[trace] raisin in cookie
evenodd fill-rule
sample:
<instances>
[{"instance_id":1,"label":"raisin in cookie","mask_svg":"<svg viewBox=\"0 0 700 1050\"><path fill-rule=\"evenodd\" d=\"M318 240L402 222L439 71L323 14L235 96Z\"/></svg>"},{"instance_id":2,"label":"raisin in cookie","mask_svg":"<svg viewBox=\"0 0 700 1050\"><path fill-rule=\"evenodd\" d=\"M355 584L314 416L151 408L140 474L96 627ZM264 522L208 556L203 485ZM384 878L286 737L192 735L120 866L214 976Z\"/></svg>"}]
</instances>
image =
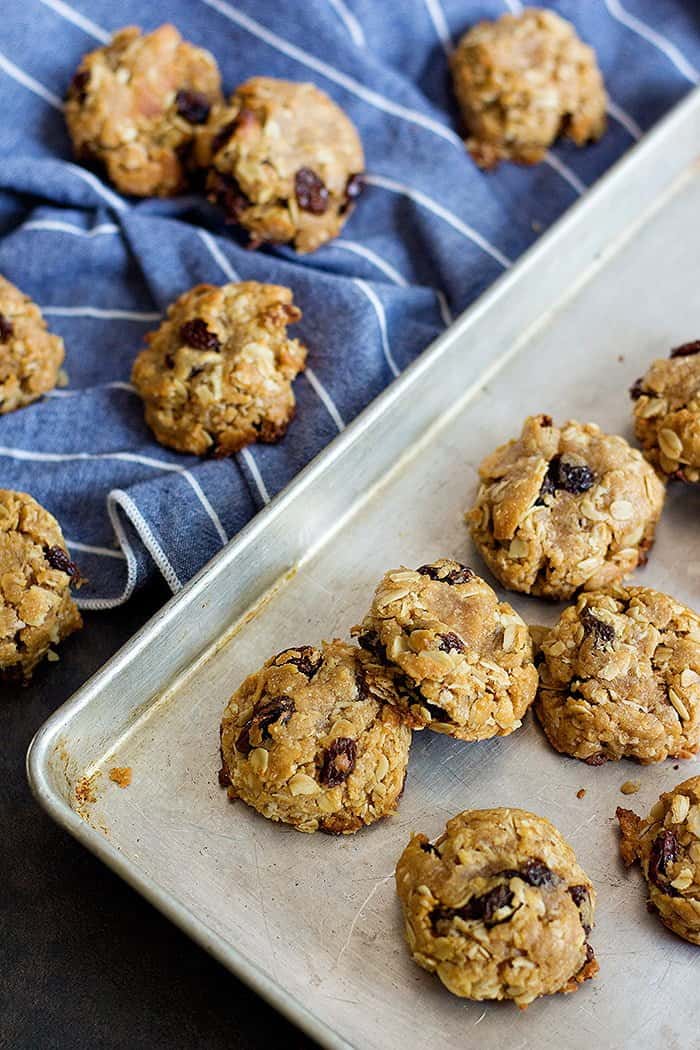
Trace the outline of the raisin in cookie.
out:
<instances>
[{"instance_id":1,"label":"raisin in cookie","mask_svg":"<svg viewBox=\"0 0 700 1050\"><path fill-rule=\"evenodd\" d=\"M511 999L523 1008L540 995L574 991L582 981L594 976L598 969L588 937L593 925L595 894L592 884L577 862L574 852L550 821L519 809L467 810L448 821L445 832L432 844L423 834L414 835L398 862L396 873L397 890L403 909L407 942L414 962L435 974L454 995L477 1000Z\"/></svg>"},{"instance_id":2,"label":"raisin in cookie","mask_svg":"<svg viewBox=\"0 0 700 1050\"><path fill-rule=\"evenodd\" d=\"M362 185L359 175L364 170L364 156L357 130L342 110L326 95L311 83L297 83L257 76L237 88L228 105L213 112L208 128L199 136L197 155L201 166L210 165L207 186L210 199L222 207L229 221L242 225L251 234L251 247L266 242L291 243L299 253L309 253L337 235L348 218Z\"/></svg>"},{"instance_id":3,"label":"raisin in cookie","mask_svg":"<svg viewBox=\"0 0 700 1050\"><path fill-rule=\"evenodd\" d=\"M486 169L494 167L503 159L532 165L542 160L548 148L560 134L580 146L601 136L606 128L606 93L594 51L580 41L571 24L552 12L531 8L518 15L505 14L496 22L480 22L463 36L451 59L454 87L468 133L467 146L477 164Z\"/></svg>"},{"instance_id":4,"label":"raisin in cookie","mask_svg":"<svg viewBox=\"0 0 700 1050\"><path fill-rule=\"evenodd\" d=\"M31 403L53 388L57 383L60 367L64 359L64 344L61 338L49 332L40 310L29 297L0 275L0 414L7 413Z\"/></svg>"},{"instance_id":5,"label":"raisin in cookie","mask_svg":"<svg viewBox=\"0 0 700 1050\"><path fill-rule=\"evenodd\" d=\"M633 758L645 764L668 758L691 758L700 746L700 617L670 597L649 588L617 588L613 593L589 592L580 596L575 606L568 607L541 644L540 688L535 710L554 749L598 766L608 759Z\"/></svg>"},{"instance_id":6,"label":"raisin in cookie","mask_svg":"<svg viewBox=\"0 0 700 1050\"><path fill-rule=\"evenodd\" d=\"M86 163L95 162L103 166L114 185L124 193L140 196L171 196L186 187L188 160L197 127L207 121L212 104L221 103L220 76L216 62L210 53L183 40L175 26L166 24L144 36L137 27L127 27L116 33L109 44L85 55L70 85L65 106L65 117L77 157Z\"/></svg>"},{"instance_id":7,"label":"raisin in cookie","mask_svg":"<svg viewBox=\"0 0 700 1050\"><path fill-rule=\"evenodd\" d=\"M389 571L379 584L370 609L361 626L353 628L362 646L397 669L397 701L406 720L413 728L427 727L463 740L479 740L509 734L521 725L521 720L535 696L537 677L528 627L510 605L500 602L494 591L469 568L446 558L413 570L402 568Z\"/></svg>"},{"instance_id":8,"label":"raisin in cookie","mask_svg":"<svg viewBox=\"0 0 700 1050\"><path fill-rule=\"evenodd\" d=\"M55 518L27 494L0 489L0 677L28 680L36 666L52 647L82 626L81 616L71 597L70 586L80 582L79 572L67 553L62 532Z\"/></svg>"},{"instance_id":9,"label":"raisin in cookie","mask_svg":"<svg viewBox=\"0 0 700 1050\"><path fill-rule=\"evenodd\" d=\"M700 945L700 775L685 781L669 792L662 794L646 819L642 820L631 811L618 807L617 812L621 833L621 854L626 866L639 860L648 885L650 903L666 926L681 937L694 944Z\"/></svg>"},{"instance_id":10,"label":"raisin in cookie","mask_svg":"<svg viewBox=\"0 0 700 1050\"><path fill-rule=\"evenodd\" d=\"M287 338L287 326L301 318L301 311L292 303L292 293L287 287L248 282L218 286L202 284L183 294L168 310L167 318L157 331L146 336L148 347L139 354L132 369L132 381L145 404L146 419L159 442L182 452L228 456L253 441L274 442L283 437L296 409L291 382L305 365L306 349L298 340Z\"/></svg>"},{"instance_id":11,"label":"raisin in cookie","mask_svg":"<svg viewBox=\"0 0 700 1050\"><path fill-rule=\"evenodd\" d=\"M222 784L228 785L231 799L239 798L271 820L285 822L304 832L351 833L393 812L404 787L411 733L400 721L396 709L387 701L395 699L392 680L386 669L368 653L337 640L318 648L302 646L283 651L267 661L261 669L247 678L228 703L221 725Z\"/></svg>"},{"instance_id":12,"label":"raisin in cookie","mask_svg":"<svg viewBox=\"0 0 700 1050\"><path fill-rule=\"evenodd\" d=\"M651 467L622 437L605 435L596 425L571 421L558 429L547 415L527 418L520 437L502 446L484 460L479 469L481 483L475 505L467 515L474 543L489 568L503 585L513 590L563 600L581 589L600 589L628 575L638 564L644 564L664 502L665 488Z\"/></svg>"},{"instance_id":13,"label":"raisin in cookie","mask_svg":"<svg viewBox=\"0 0 700 1050\"><path fill-rule=\"evenodd\" d=\"M690 483L700 483L700 340L679 347L672 351L670 359L655 360L644 376L632 386L631 395L634 401L635 433L643 448L645 456L665 478L675 478Z\"/></svg>"}]
</instances>

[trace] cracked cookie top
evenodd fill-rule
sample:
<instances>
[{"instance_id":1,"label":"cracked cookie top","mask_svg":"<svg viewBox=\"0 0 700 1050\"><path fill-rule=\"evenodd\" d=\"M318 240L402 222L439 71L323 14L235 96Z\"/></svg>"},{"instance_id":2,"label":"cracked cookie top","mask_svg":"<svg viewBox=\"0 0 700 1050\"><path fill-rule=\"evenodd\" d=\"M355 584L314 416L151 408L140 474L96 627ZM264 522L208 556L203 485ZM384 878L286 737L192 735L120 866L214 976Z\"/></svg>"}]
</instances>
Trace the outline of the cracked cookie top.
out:
<instances>
[{"instance_id":1,"label":"cracked cookie top","mask_svg":"<svg viewBox=\"0 0 700 1050\"><path fill-rule=\"evenodd\" d=\"M302 312L293 304L292 292L287 287L262 284L253 281L218 286L202 284L188 291L172 304L160 328L146 337L149 346L139 354L133 366L132 380L145 405L146 419L159 442L177 450L202 455L228 456L253 441L274 442L283 437L296 409L291 382L305 365L306 349L298 340L287 337L287 326L299 320Z\"/></svg>"},{"instance_id":2,"label":"cracked cookie top","mask_svg":"<svg viewBox=\"0 0 700 1050\"><path fill-rule=\"evenodd\" d=\"M604 434L597 425L569 421L559 429L547 414L527 418L520 437L506 443L485 459L479 469L481 481L475 505L466 516L477 549L498 580L509 589L557 599L568 598L581 589L600 589L628 575L637 565L645 563L665 497L665 489L648 462L621 437Z\"/></svg>"},{"instance_id":3,"label":"cracked cookie top","mask_svg":"<svg viewBox=\"0 0 700 1050\"><path fill-rule=\"evenodd\" d=\"M648 885L650 904L665 925L678 935L694 944L700 945L700 776L695 776L683 782L672 790L662 794L646 819L640 819L634 812L618 807L617 812L621 834L620 851L625 864L629 865L639 860Z\"/></svg>"},{"instance_id":4,"label":"cracked cookie top","mask_svg":"<svg viewBox=\"0 0 700 1050\"><path fill-rule=\"evenodd\" d=\"M387 572L378 586L369 611L362 624L353 630L362 646L397 669L397 701L408 723L415 728L427 727L461 739L476 740L509 733L518 728L535 694L537 679L530 637L525 623L509 604L500 602L492 589L467 566L447 558L411 570L404 567Z\"/></svg>"},{"instance_id":5,"label":"cracked cookie top","mask_svg":"<svg viewBox=\"0 0 700 1050\"><path fill-rule=\"evenodd\" d=\"M455 91L468 133L467 146L477 164L483 168L493 168L503 159L532 165L543 159L549 147L560 134L580 146L601 136L606 128L606 93L594 51L580 40L571 24L551 11L529 8L518 15L505 14L496 21L482 21L463 36L450 59Z\"/></svg>"},{"instance_id":6,"label":"cracked cookie top","mask_svg":"<svg viewBox=\"0 0 700 1050\"><path fill-rule=\"evenodd\" d=\"M700 340L682 345L671 352L670 358L655 360L644 376L635 383L630 392L634 402L635 433L644 450L645 456L666 479L674 478L690 483L700 483Z\"/></svg>"},{"instance_id":7,"label":"cracked cookie top","mask_svg":"<svg viewBox=\"0 0 700 1050\"><path fill-rule=\"evenodd\" d=\"M239 798L271 820L285 822L304 832L352 833L394 811L404 786L411 734L389 702L395 696L391 675L370 654L337 640L317 648L308 645L290 648L270 658L261 669L248 677L230 699L221 723L222 784L227 785L231 799Z\"/></svg>"},{"instance_id":8,"label":"cracked cookie top","mask_svg":"<svg viewBox=\"0 0 700 1050\"><path fill-rule=\"evenodd\" d=\"M286 81L267 77L254 77L238 88L226 106L218 107L198 138L197 155L200 165L210 167L206 186L211 200L223 208L228 220L241 225L250 232L252 245L291 242L299 253L311 252L339 233L363 187L360 176L364 169L364 154L357 131L347 116L328 96L312 84Z\"/></svg>"},{"instance_id":9,"label":"cracked cookie top","mask_svg":"<svg viewBox=\"0 0 700 1050\"><path fill-rule=\"evenodd\" d=\"M94 162L104 166L111 181L123 193L141 196L172 196L186 187L189 154L197 127L207 121L212 105L221 101L220 76L216 61L210 53L185 41L173 25L165 24L145 36L137 27L127 27L115 33L109 44L85 55L69 86L65 108L65 117L77 157L87 163Z\"/></svg>"},{"instance_id":10,"label":"cracked cookie top","mask_svg":"<svg viewBox=\"0 0 700 1050\"><path fill-rule=\"evenodd\" d=\"M595 974L598 968L588 938L593 925L595 893L589 879L578 864L573 850L550 821L520 809L467 810L448 821L445 832L432 844L424 834L414 835L400 858L396 870L397 892L403 908L407 943L415 963L435 974L454 995L480 1000L511 999L523 1008L540 995L574 991L579 983Z\"/></svg>"},{"instance_id":11,"label":"cracked cookie top","mask_svg":"<svg viewBox=\"0 0 700 1050\"><path fill-rule=\"evenodd\" d=\"M60 367L64 359L64 344L61 338L49 332L45 321L38 306L0 274L0 414L7 413L31 403L56 385Z\"/></svg>"},{"instance_id":12,"label":"cracked cookie top","mask_svg":"<svg viewBox=\"0 0 700 1050\"><path fill-rule=\"evenodd\" d=\"M71 597L70 587L80 583L80 574L67 552L62 532L55 518L26 493L0 489L0 677L28 679L37 665L49 649L82 625L81 617Z\"/></svg>"},{"instance_id":13,"label":"cracked cookie top","mask_svg":"<svg viewBox=\"0 0 700 1050\"><path fill-rule=\"evenodd\" d=\"M535 709L551 744L558 750L597 766L609 759L632 758L647 764L670 757L691 758L700 746L700 617L668 595L644 587L618 588L612 592L592 592L581 595L575 605L566 609L541 644L540 688Z\"/></svg>"}]
</instances>

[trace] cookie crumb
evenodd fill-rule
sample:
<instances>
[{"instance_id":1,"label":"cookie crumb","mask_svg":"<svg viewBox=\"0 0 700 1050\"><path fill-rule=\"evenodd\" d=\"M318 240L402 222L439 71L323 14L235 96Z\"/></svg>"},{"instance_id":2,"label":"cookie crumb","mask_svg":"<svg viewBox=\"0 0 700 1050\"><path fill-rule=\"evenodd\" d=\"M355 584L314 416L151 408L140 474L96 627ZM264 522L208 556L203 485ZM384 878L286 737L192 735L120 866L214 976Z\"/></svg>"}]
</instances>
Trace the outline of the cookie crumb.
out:
<instances>
[{"instance_id":1,"label":"cookie crumb","mask_svg":"<svg viewBox=\"0 0 700 1050\"><path fill-rule=\"evenodd\" d=\"M85 804L91 804L97 801L94 782L95 776L90 777L83 777L78 780L75 787L75 797L78 803Z\"/></svg>"},{"instance_id":2,"label":"cookie crumb","mask_svg":"<svg viewBox=\"0 0 700 1050\"><path fill-rule=\"evenodd\" d=\"M132 771L131 767L114 767L109 770L109 779L117 784L120 788L124 789L130 785L132 781Z\"/></svg>"},{"instance_id":3,"label":"cookie crumb","mask_svg":"<svg viewBox=\"0 0 700 1050\"><path fill-rule=\"evenodd\" d=\"M579 799L583 799L586 795L586 790L585 788L581 788L576 792L576 797Z\"/></svg>"},{"instance_id":4,"label":"cookie crumb","mask_svg":"<svg viewBox=\"0 0 700 1050\"><path fill-rule=\"evenodd\" d=\"M635 793L639 791L641 785L640 781L627 780L623 783L620 788L621 793L626 795L630 795Z\"/></svg>"}]
</instances>

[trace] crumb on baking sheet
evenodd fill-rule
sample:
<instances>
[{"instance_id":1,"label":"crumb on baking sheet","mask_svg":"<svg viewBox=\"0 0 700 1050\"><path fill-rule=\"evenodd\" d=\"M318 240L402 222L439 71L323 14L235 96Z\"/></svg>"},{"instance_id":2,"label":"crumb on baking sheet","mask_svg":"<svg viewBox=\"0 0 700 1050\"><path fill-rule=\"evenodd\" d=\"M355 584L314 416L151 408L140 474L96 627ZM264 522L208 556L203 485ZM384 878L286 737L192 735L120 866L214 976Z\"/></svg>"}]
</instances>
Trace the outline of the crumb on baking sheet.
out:
<instances>
[{"instance_id":1,"label":"crumb on baking sheet","mask_svg":"<svg viewBox=\"0 0 700 1050\"><path fill-rule=\"evenodd\" d=\"M132 783L132 768L127 766L125 767L114 767L109 770L109 779L116 783L121 788L126 788Z\"/></svg>"},{"instance_id":2,"label":"crumb on baking sheet","mask_svg":"<svg viewBox=\"0 0 700 1050\"><path fill-rule=\"evenodd\" d=\"M621 785L620 790L623 794L628 795L636 793L641 788L641 782L639 781L628 780Z\"/></svg>"},{"instance_id":3,"label":"crumb on baking sheet","mask_svg":"<svg viewBox=\"0 0 700 1050\"><path fill-rule=\"evenodd\" d=\"M97 799L95 788L95 774L91 777L84 776L78 780L75 786L75 797L78 803L85 804L93 804Z\"/></svg>"},{"instance_id":4,"label":"crumb on baking sheet","mask_svg":"<svg viewBox=\"0 0 700 1050\"><path fill-rule=\"evenodd\" d=\"M579 799L583 799L586 795L586 790L585 788L581 788L576 792L576 797Z\"/></svg>"}]
</instances>

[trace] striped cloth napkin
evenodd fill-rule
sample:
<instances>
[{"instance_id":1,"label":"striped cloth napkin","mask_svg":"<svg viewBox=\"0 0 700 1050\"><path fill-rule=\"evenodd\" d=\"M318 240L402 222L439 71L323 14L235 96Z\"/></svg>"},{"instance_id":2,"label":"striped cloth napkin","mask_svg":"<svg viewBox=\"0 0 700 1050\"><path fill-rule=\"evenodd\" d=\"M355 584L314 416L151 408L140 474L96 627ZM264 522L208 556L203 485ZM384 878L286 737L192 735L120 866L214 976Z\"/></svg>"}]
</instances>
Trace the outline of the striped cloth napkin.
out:
<instances>
[{"instance_id":1,"label":"striped cloth napkin","mask_svg":"<svg viewBox=\"0 0 700 1050\"><path fill-rule=\"evenodd\" d=\"M562 143L535 169L503 165L495 174L480 173L463 149L445 61L455 40L475 21L521 8L517 0L289 0L163 0L155 6L132 0L24 0L4 5L0 27L0 271L39 303L51 328L65 338L69 384L28 408L0 417L0 487L29 491L59 518L72 553L91 582L79 595L82 608L102 609L121 604L157 569L175 591L332 439L668 109L698 82L700 9L696 0L562 0L548 5L573 22L584 40L595 46L610 94L609 129L602 141L581 151ZM256 73L315 83L344 107L361 132L367 159L367 189L340 238L310 256L297 258L287 247L251 253L205 201L190 196L169 201L129 201L73 161L61 111L63 95L82 54L108 40L114 29L136 23L147 29L171 20L186 38L216 54L227 91ZM196 283L251 279L289 285L305 316L294 331L310 348L308 371L295 382L299 412L284 441L276 446L253 446L227 461L208 461L173 453L154 442L128 379L133 358L171 300Z\"/></svg>"}]
</instances>

